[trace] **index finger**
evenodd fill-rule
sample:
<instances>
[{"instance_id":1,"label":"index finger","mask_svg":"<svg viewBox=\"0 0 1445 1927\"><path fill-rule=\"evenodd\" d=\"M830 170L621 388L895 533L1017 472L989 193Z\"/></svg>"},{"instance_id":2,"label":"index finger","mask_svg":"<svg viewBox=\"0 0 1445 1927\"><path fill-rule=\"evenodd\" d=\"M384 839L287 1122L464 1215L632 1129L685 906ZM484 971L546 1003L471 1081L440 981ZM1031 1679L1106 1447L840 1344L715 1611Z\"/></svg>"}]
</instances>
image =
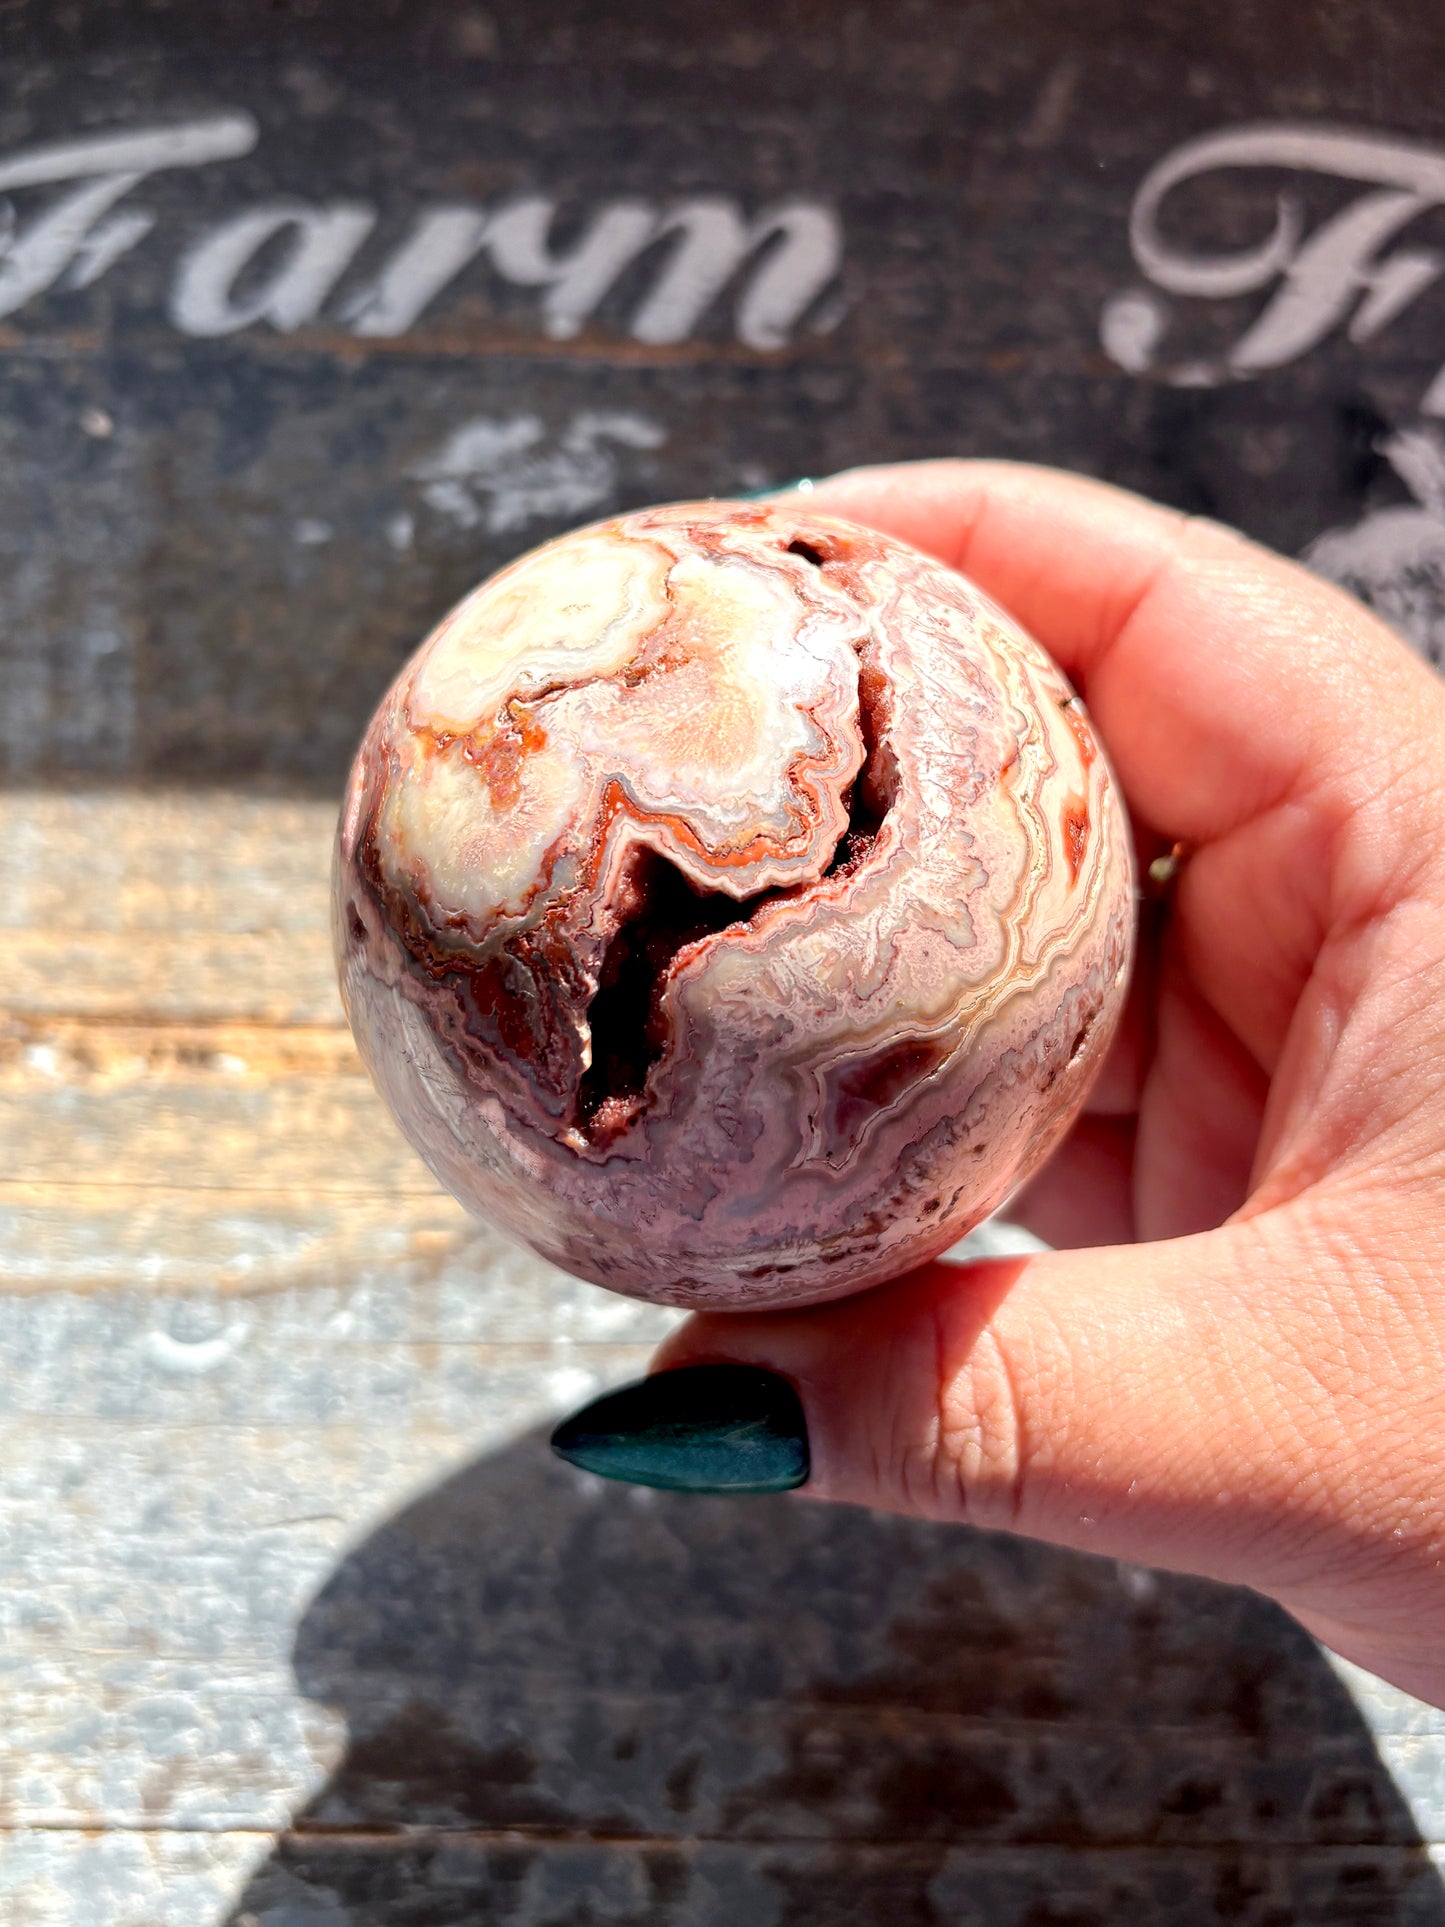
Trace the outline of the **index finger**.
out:
<instances>
[{"instance_id":1,"label":"index finger","mask_svg":"<svg viewBox=\"0 0 1445 1927\"><path fill-rule=\"evenodd\" d=\"M816 484L809 506L879 528L959 568L1030 630L1079 686L1109 748L1132 808L1163 836L1206 843L1295 796L1328 793L1349 808L1379 791L1381 776L1410 765L1409 741L1423 721L1439 740L1443 699L1432 673L1360 605L1311 574L1219 525L1182 515L1100 482L1019 463L947 460L849 471Z\"/></svg>"}]
</instances>

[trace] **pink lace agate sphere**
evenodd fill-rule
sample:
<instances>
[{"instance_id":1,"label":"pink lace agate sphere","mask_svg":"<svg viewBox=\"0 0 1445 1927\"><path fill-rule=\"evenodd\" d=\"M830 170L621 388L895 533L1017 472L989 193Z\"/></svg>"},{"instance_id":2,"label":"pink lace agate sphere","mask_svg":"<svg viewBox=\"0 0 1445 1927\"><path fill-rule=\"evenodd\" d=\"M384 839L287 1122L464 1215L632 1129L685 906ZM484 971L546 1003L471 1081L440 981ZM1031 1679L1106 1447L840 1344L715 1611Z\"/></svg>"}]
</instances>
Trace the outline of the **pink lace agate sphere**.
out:
<instances>
[{"instance_id":1,"label":"pink lace agate sphere","mask_svg":"<svg viewBox=\"0 0 1445 1927\"><path fill-rule=\"evenodd\" d=\"M343 996L361 1051L406 1135L459 1200L572 1273L647 1299L725 1309L805 1303L868 1287L940 1252L991 1211L1042 1161L1076 1115L1120 1015L1134 940L1131 845L1120 794L1076 696L1045 654L970 583L886 536L799 509L710 502L649 509L580 530L523 557L472 593L421 646L382 703L359 750L339 833L334 909Z\"/></svg>"}]
</instances>

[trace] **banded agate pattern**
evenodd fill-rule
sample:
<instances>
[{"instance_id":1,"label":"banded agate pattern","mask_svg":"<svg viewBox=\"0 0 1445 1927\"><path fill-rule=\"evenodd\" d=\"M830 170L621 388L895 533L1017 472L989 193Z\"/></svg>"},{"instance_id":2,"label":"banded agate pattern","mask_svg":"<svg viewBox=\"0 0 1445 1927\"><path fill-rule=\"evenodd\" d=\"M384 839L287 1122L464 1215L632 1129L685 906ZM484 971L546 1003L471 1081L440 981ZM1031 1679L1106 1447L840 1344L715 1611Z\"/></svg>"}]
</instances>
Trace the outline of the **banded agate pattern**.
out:
<instances>
[{"instance_id":1,"label":"banded agate pattern","mask_svg":"<svg viewBox=\"0 0 1445 1927\"><path fill-rule=\"evenodd\" d=\"M364 1059L404 1130L439 1179L467 1206L569 1270L617 1290L674 1304L737 1308L810 1302L869 1286L943 1251L1033 1172L1075 1117L1117 1023L1132 957L1131 843L1119 792L1078 698L1039 647L957 573L882 535L797 509L711 502L647 509L578 531L524 557L471 594L423 644L382 702L357 755L337 843L335 925L343 995Z\"/></svg>"}]
</instances>

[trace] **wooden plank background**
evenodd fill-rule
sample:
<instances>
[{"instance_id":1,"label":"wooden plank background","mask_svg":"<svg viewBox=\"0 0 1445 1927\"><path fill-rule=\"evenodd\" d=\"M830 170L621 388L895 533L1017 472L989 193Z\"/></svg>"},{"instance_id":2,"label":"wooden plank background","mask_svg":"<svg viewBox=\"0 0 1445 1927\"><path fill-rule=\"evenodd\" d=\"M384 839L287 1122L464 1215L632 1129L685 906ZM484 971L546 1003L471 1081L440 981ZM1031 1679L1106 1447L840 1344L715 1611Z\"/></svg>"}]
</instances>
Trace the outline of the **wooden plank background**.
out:
<instances>
[{"instance_id":1,"label":"wooden plank background","mask_svg":"<svg viewBox=\"0 0 1445 1927\"><path fill-rule=\"evenodd\" d=\"M1293 551L1346 526L1361 570L1425 645L1441 601L1429 543L1445 540L1438 406L1443 220L1427 193L1380 249L1414 250L1413 298L1366 326L1374 257L1322 294L1289 354L1251 373L1228 358L1287 283L1205 298L1165 288L1128 236L1141 182L1184 142L1253 124L1294 131L1298 164L1220 170L1185 185L1167 232L1199 259L1258 243L1287 191L1309 236L1392 183L1378 143L1407 139L1445 164L1444 49L1434 4L1358 5L731 0L712 10L591 0L505 6L72 0L0 10L0 590L0 1398L0 1921L7 1927L951 1927L1339 1923L1445 1927L1445 1718L1322 1654L1278 1612L1248 1595L1018 1543L784 1500L692 1502L605 1486L552 1463L540 1440L553 1415L640 1368L668 1317L573 1283L473 1223L439 1193L380 1111L343 1027L327 947L326 882L336 794L348 751L380 687L431 620L491 565L576 518L654 497L754 487L852 460L979 449L1073 463L1234 522ZM751 339L744 309L778 254L744 258L674 340L647 339L638 317L670 270L665 246L621 271L571 334L547 330L547 282L479 255L397 336L358 333L355 308L428 208L487 219L529 194L554 204L553 264L608 219L705 201L737 222L798 205L837 237L837 259L776 342ZM298 201L372 223L323 299L206 337L189 268L239 220ZM252 130L231 160L158 166L41 257L35 227L78 183L75 141L223 124ZM289 284L283 234L223 290L241 306ZM1381 538L1380 512L1415 501L1408 569ZM1368 136L1376 174L1342 175L1332 139Z\"/></svg>"},{"instance_id":2,"label":"wooden plank background","mask_svg":"<svg viewBox=\"0 0 1445 1927\"><path fill-rule=\"evenodd\" d=\"M692 1502L608 1487L550 1462L538 1430L554 1412L641 1366L667 1315L574 1284L474 1225L433 1187L382 1114L348 1042L330 976L324 913L332 810L322 802L120 790L12 794L0 810L3 1294L0 1298L0 1695L0 1916L8 1927L503 1922L709 1923L1206 1921L1445 1922L1438 1871L1445 1718L1328 1661L1281 1614L1246 1595L993 1538L784 1501Z\"/></svg>"}]
</instances>

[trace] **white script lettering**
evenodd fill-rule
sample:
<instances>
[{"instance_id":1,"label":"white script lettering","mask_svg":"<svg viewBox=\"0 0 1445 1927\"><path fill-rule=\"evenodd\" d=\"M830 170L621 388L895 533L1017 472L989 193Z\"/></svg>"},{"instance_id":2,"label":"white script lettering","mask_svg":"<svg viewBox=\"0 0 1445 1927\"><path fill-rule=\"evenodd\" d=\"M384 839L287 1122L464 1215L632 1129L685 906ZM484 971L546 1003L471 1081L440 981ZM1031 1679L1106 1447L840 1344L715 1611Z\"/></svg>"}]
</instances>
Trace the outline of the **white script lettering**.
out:
<instances>
[{"instance_id":1,"label":"white script lettering","mask_svg":"<svg viewBox=\"0 0 1445 1927\"><path fill-rule=\"evenodd\" d=\"M249 116L230 113L182 125L125 135L93 137L35 148L0 162L0 196L27 187L81 182L24 226L19 224L9 201L7 230L0 242L0 315L10 314L55 284L70 268L69 285L82 288L93 282L151 230L154 217L136 212L105 219L119 201L149 175L161 169L188 168L243 155L256 144L257 126Z\"/></svg>"},{"instance_id":2,"label":"white script lettering","mask_svg":"<svg viewBox=\"0 0 1445 1927\"><path fill-rule=\"evenodd\" d=\"M1131 373L1153 368L1180 385L1213 385L1279 367L1303 355L1342 325L1356 344L1373 338L1445 273L1445 256L1435 249L1390 246L1403 229L1426 210L1445 204L1445 154L1408 140L1329 129L1262 124L1208 134L1183 144L1154 167L1139 188L1129 222L1134 261L1153 288L1188 298L1225 299L1274 288L1270 300L1242 335L1218 359L1160 364L1158 353L1167 324L1167 308L1148 290L1122 290L1105 305L1100 332L1106 351ZM1166 199L1183 184L1224 170L1283 169L1362 183L1368 188L1309 232L1299 193L1280 192L1271 231L1253 246L1215 254L1198 253L1171 243L1162 233L1161 212ZM1445 374L1442 369L1421 404L1427 413L1445 414Z\"/></svg>"},{"instance_id":3,"label":"white script lettering","mask_svg":"<svg viewBox=\"0 0 1445 1927\"><path fill-rule=\"evenodd\" d=\"M359 204L338 204L323 208L294 201L254 209L220 224L182 259L170 303L171 320L185 333L200 337L226 335L265 319L285 333L317 320L323 304L375 224L375 212ZM284 258L246 296L237 297L236 286L254 260L271 242L285 236Z\"/></svg>"},{"instance_id":4,"label":"white script lettering","mask_svg":"<svg viewBox=\"0 0 1445 1927\"><path fill-rule=\"evenodd\" d=\"M563 248L551 242L560 206L540 193L488 208L462 202L423 209L383 262L368 267L363 257L380 218L371 203L280 198L237 211L203 233L182 252L166 304L172 324L190 337L221 337L263 324L288 333L330 317L362 339L404 336L438 297L480 256L504 283L541 291L541 327L554 340L575 338L643 257L657 257L626 326L636 341L663 346L686 341L732 288L736 338L759 353L781 350L840 271L843 234L835 210L816 202L788 200L748 217L726 196L699 197L668 206L628 197L605 202ZM28 188L63 185L68 191L21 222L10 199L0 200L0 316L14 312L54 287L71 291L90 287L155 230L155 214L117 204L157 170L195 167L248 154L259 139L256 123L245 114L221 114L179 125L56 143L0 159L0 197ZM365 279L349 291L341 286L358 262Z\"/></svg>"}]
</instances>

